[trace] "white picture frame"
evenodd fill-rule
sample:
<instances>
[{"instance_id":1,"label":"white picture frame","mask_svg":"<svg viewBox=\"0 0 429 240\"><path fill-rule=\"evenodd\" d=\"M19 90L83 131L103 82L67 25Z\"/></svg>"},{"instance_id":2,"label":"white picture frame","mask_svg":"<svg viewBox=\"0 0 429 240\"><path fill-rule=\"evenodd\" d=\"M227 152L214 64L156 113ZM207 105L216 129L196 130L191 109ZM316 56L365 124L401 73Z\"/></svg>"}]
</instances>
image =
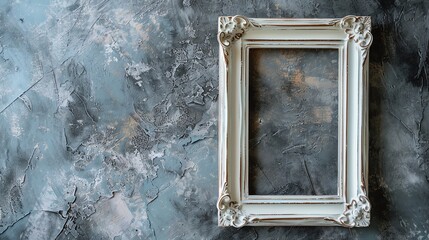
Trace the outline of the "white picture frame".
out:
<instances>
[{"instance_id":1,"label":"white picture frame","mask_svg":"<svg viewBox=\"0 0 429 240\"><path fill-rule=\"evenodd\" d=\"M323 226L368 227L370 222L370 203L367 196L368 152L368 55L372 41L370 16L347 16L343 18L321 19L275 19L247 18L243 16L223 16L219 18L218 38L220 52L219 67L219 174L218 225L235 227L252 226ZM249 197L248 190L248 112L248 48L337 48L339 53L338 100L338 195L330 196L320 196L270 195Z\"/></svg>"}]
</instances>

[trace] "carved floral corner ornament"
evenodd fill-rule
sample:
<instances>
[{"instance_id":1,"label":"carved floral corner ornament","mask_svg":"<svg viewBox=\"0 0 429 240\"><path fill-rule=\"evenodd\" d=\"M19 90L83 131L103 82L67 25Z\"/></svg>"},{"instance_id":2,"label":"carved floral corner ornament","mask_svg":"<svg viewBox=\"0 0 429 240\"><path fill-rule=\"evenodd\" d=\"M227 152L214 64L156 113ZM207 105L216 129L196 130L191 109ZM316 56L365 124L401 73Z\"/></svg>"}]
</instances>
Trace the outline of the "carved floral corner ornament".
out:
<instances>
[{"instance_id":1,"label":"carved floral corner ornament","mask_svg":"<svg viewBox=\"0 0 429 240\"><path fill-rule=\"evenodd\" d=\"M352 199L351 203L347 204L344 211L342 215L341 215L336 219L330 218L326 218L325 220L334 222L342 226L350 228L357 227L368 227L370 223L370 214L371 206L369 200L363 187L362 188L362 193L357 196L356 198Z\"/></svg>"},{"instance_id":2,"label":"carved floral corner ornament","mask_svg":"<svg viewBox=\"0 0 429 240\"><path fill-rule=\"evenodd\" d=\"M230 195L228 191L228 184L225 182L223 186L222 191L217 203L217 207L219 212L219 226L231 226L239 228L247 224L249 219L243 212L240 205L236 202L231 200Z\"/></svg>"},{"instance_id":3,"label":"carved floral corner ornament","mask_svg":"<svg viewBox=\"0 0 429 240\"><path fill-rule=\"evenodd\" d=\"M228 16L220 17L219 22L219 27L218 40L221 45L225 48L230 47L234 42L240 39L249 27L255 26L255 24L250 21L247 17L237 15L232 17Z\"/></svg>"},{"instance_id":4,"label":"carved floral corner ornament","mask_svg":"<svg viewBox=\"0 0 429 240\"><path fill-rule=\"evenodd\" d=\"M357 43L361 49L362 52L363 62L365 62L368 52L368 50L372 42L373 38L371 31L371 18L368 16L354 16L350 15L343 18L337 21L333 22L334 24L338 24L339 27L343 29L348 35L349 39L353 39L355 43Z\"/></svg>"},{"instance_id":5,"label":"carved floral corner ornament","mask_svg":"<svg viewBox=\"0 0 429 240\"><path fill-rule=\"evenodd\" d=\"M218 41L221 45L223 49L224 58L227 63L228 61L229 49L233 43L240 39L247 30L251 27L259 27L259 25L254 23L246 17L238 15L234 16L224 16L219 18L219 29L217 37L218 37Z\"/></svg>"}]
</instances>

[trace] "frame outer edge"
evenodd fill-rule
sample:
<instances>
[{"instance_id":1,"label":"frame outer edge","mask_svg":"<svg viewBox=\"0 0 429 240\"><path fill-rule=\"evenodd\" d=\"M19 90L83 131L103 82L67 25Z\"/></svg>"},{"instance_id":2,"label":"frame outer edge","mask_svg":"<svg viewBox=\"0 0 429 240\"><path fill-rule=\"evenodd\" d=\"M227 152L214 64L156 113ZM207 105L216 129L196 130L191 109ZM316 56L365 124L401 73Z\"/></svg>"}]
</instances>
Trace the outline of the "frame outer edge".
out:
<instances>
[{"instance_id":1,"label":"frame outer edge","mask_svg":"<svg viewBox=\"0 0 429 240\"><path fill-rule=\"evenodd\" d=\"M268 22L265 26L279 27L282 29L305 26L304 23L320 23L313 26L316 27L325 27L343 29L350 40L349 42L356 45L363 52L358 58L359 65L361 69L358 73L358 83L357 96L358 100L357 113L357 135L358 139L357 144L357 161L356 169L358 178L356 184L361 183L358 187L357 195L352 197L351 202L345 204L344 212L336 218L324 218L325 222L314 222L310 226L330 225L334 225L346 227L364 227L369 226L369 212L371 207L367 197L368 181L368 151L369 145L368 138L369 134L368 121L369 73L369 48L372 42L371 27L371 21L370 17L362 16L347 16L343 18L327 19L285 19L284 28L274 24L284 19L274 19L272 24L269 19L254 19L250 18L251 22L258 24ZM219 118L218 122L219 126L219 148L218 152L219 156L219 200L223 196L228 182L228 92L228 82L229 78L228 63L230 59L227 59L229 54L228 47L220 41L219 44ZM278 225L290 225L300 224L290 218L279 219ZM368 33L370 38L368 43L365 35L356 28L359 24L363 24L366 28L369 24L369 30L365 29ZM253 226L270 224L267 218L265 224L261 218L259 223L251 221L248 224ZM220 35L222 21L224 17L219 17L218 24L218 40ZM228 226L221 223L221 210L218 208L219 226ZM313 222L312 217L307 217L305 221ZM229 226L242 227L232 224ZM353 22L346 22L351 19ZM232 201L231 204L237 204ZM234 205L229 206L240 207ZM359 214L363 214L362 218Z\"/></svg>"},{"instance_id":2,"label":"frame outer edge","mask_svg":"<svg viewBox=\"0 0 429 240\"><path fill-rule=\"evenodd\" d=\"M227 117L227 107L226 109L227 102L226 95L227 93L225 87L225 77L226 69L224 57L223 52L223 46L218 42L219 50L219 101L218 106L219 110L218 115L218 168L219 181L218 190L218 199L220 199L222 192L222 188L226 181L226 170L224 164L226 161L227 146L226 143L226 132L228 120ZM220 215L221 211L218 209L218 226L222 226L220 222ZM218 19L218 32L220 32L220 28L219 26L221 22L221 16Z\"/></svg>"}]
</instances>

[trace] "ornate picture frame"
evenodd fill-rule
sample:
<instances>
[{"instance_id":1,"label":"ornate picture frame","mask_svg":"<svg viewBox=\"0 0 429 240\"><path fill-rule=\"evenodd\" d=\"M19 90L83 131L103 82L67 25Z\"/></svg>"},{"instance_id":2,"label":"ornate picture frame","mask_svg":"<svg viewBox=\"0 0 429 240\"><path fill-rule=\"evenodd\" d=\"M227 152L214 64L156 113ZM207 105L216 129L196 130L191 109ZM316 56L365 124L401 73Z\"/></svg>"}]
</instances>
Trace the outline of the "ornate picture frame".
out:
<instances>
[{"instance_id":1,"label":"ornate picture frame","mask_svg":"<svg viewBox=\"0 0 429 240\"><path fill-rule=\"evenodd\" d=\"M347 16L343 18L323 19L275 19L247 18L243 16L223 16L219 18L218 38L220 51L219 69L219 172L218 225L235 227L252 226L324 226L369 227L371 206L367 196L368 150L368 54L372 41L370 16ZM339 54L338 99L338 196L260 196L256 198L249 197L247 184L249 179L248 162L248 64L248 49L257 47L306 48L325 48L338 49Z\"/></svg>"}]
</instances>

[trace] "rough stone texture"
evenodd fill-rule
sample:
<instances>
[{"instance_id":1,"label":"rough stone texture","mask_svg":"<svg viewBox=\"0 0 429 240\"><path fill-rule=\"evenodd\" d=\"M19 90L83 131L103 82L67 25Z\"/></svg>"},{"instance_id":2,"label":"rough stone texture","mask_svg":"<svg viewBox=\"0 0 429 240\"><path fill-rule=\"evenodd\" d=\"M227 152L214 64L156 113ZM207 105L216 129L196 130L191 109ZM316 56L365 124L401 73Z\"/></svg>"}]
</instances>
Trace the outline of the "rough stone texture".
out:
<instances>
[{"instance_id":1,"label":"rough stone texture","mask_svg":"<svg viewBox=\"0 0 429 240\"><path fill-rule=\"evenodd\" d=\"M0 211L0 239L113 239L206 239L423 239L429 238L429 104L428 57L429 21L428 16L429 2L424 0L395 1L369 0L320 1L311 0L289 1L158 1L58 0L54 1L4 0L0 2ZM240 229L216 227L217 171L217 115L218 73L217 16L237 14L253 17L342 17L349 14L372 16L374 41L370 56L370 164L369 195L373 206L371 227L363 229L346 229L335 227L247 227Z\"/></svg>"},{"instance_id":2,"label":"rough stone texture","mask_svg":"<svg viewBox=\"0 0 429 240\"><path fill-rule=\"evenodd\" d=\"M337 195L338 177L338 77L338 49L264 49L249 49L249 179L249 195Z\"/></svg>"}]
</instances>

